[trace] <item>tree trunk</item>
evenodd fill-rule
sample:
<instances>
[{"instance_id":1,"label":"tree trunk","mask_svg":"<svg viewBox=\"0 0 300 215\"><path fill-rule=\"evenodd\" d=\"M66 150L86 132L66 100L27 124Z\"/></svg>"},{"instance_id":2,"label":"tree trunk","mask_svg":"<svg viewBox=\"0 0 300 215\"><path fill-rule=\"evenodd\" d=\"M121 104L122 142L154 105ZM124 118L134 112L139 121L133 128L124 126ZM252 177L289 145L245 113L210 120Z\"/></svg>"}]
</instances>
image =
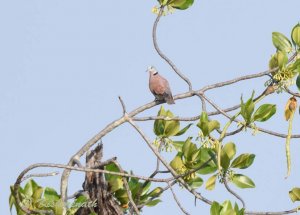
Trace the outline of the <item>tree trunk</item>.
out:
<instances>
[{"instance_id":1,"label":"tree trunk","mask_svg":"<svg viewBox=\"0 0 300 215\"><path fill-rule=\"evenodd\" d=\"M89 197L89 201L96 202L95 207L90 208L86 207L82 207L77 211L75 215L88 215L94 211L97 215L123 215L122 210L117 202L114 198L109 191L108 185L104 177L104 173L98 173L86 172L85 182L83 184L83 190L87 193ZM101 161L103 154L103 144L97 146L94 150L88 152L86 158L86 167L93 168L100 165L101 166ZM103 169L105 167L100 167L99 169Z\"/></svg>"}]
</instances>

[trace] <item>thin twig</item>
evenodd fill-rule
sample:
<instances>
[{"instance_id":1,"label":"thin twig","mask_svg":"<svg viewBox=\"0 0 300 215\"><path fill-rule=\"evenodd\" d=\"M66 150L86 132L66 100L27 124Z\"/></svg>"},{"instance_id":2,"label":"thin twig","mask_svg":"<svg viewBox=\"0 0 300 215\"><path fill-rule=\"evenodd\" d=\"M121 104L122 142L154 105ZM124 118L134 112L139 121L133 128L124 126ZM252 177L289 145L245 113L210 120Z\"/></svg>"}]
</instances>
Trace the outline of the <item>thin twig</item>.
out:
<instances>
[{"instance_id":1,"label":"thin twig","mask_svg":"<svg viewBox=\"0 0 300 215\"><path fill-rule=\"evenodd\" d=\"M30 178L37 177L46 177L55 176L59 174L59 173L57 170L56 172L46 173L32 174L31 174L24 176L24 177L21 182L22 182Z\"/></svg>"},{"instance_id":2,"label":"thin twig","mask_svg":"<svg viewBox=\"0 0 300 215\"><path fill-rule=\"evenodd\" d=\"M227 190L229 192L239 200L241 201L243 208L246 208L246 205L243 199L235 192L229 187L228 183L226 178L225 177L223 181L225 186L225 187Z\"/></svg>"},{"instance_id":3,"label":"thin twig","mask_svg":"<svg viewBox=\"0 0 300 215\"><path fill-rule=\"evenodd\" d=\"M172 185L171 187L169 182L168 185L173 195L173 197L178 206L184 214L189 215L190 215L183 207L177 197L172 187Z\"/></svg>"},{"instance_id":4,"label":"thin twig","mask_svg":"<svg viewBox=\"0 0 300 215\"><path fill-rule=\"evenodd\" d=\"M157 40L156 34L157 28L158 23L162 15L164 10L164 6L161 6L161 7L158 14L153 26L152 32L152 36L153 42L155 49L162 59L164 59L171 67L177 75L187 83L189 87L189 91L192 91L192 85L190 81L186 76L182 74L176 66L167 56L163 54L158 45Z\"/></svg>"},{"instance_id":5,"label":"thin twig","mask_svg":"<svg viewBox=\"0 0 300 215\"><path fill-rule=\"evenodd\" d=\"M125 115L127 113L125 104L124 103L120 95L119 97L118 97L122 107L123 111L123 115Z\"/></svg>"},{"instance_id":6,"label":"thin twig","mask_svg":"<svg viewBox=\"0 0 300 215\"><path fill-rule=\"evenodd\" d=\"M244 214L247 215L282 215L296 213L298 212L299 208L295 208L293 209L284 211L276 212L261 212L245 211Z\"/></svg>"},{"instance_id":7,"label":"thin twig","mask_svg":"<svg viewBox=\"0 0 300 215\"><path fill-rule=\"evenodd\" d=\"M296 97L300 98L300 94L298 93L292 92L289 88L285 87L285 91L290 94Z\"/></svg>"}]
</instances>

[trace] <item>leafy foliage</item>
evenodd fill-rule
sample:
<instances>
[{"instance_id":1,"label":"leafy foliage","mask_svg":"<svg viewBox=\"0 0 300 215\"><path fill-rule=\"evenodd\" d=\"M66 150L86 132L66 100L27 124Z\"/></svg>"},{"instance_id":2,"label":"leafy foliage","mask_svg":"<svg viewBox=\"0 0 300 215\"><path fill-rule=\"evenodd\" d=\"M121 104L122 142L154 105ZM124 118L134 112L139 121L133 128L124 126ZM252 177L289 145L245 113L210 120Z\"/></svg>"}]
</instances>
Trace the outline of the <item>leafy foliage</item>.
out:
<instances>
[{"instance_id":1,"label":"leafy foliage","mask_svg":"<svg viewBox=\"0 0 300 215\"><path fill-rule=\"evenodd\" d=\"M160 196L162 189L161 187L157 187L155 188L151 191L149 191L151 186L151 182L139 182L139 179L133 178L129 178L131 179L126 179L128 182L129 187L133 200L136 204L145 204L145 205L150 207L154 206L160 202L161 202L161 200L157 198ZM111 191L119 202L121 207L125 209L125 211L128 207L129 202L129 198L126 190L123 183L122 177L120 176L109 174L105 174L105 177L109 185ZM115 172L120 172L119 168L113 163L112 164L106 165L104 169Z\"/></svg>"},{"instance_id":2,"label":"leafy foliage","mask_svg":"<svg viewBox=\"0 0 300 215\"><path fill-rule=\"evenodd\" d=\"M194 2L194 0L158 0L160 4L160 5L165 6L166 6L182 10L184 10L190 7Z\"/></svg>"},{"instance_id":3,"label":"leafy foliage","mask_svg":"<svg viewBox=\"0 0 300 215\"><path fill-rule=\"evenodd\" d=\"M207 136L213 131L220 128L220 123L218 121L214 120L210 120L209 121L208 116L206 112L202 112L202 114L201 114L199 123L197 125L201 130L204 136Z\"/></svg>"},{"instance_id":4,"label":"leafy foliage","mask_svg":"<svg viewBox=\"0 0 300 215\"><path fill-rule=\"evenodd\" d=\"M52 211L56 215L62 215L62 202L60 196L53 188L47 187L44 188L37 184L34 180L30 179L25 185L24 188L20 187L18 193L20 197L21 204L28 208L32 210L48 210ZM80 196L74 200L67 212L67 215L74 215L81 205L87 202L87 200L84 196ZM11 193L9 199L10 210L12 210L13 205L16 209L17 215L25 215L26 213L22 211L20 207L17 206L15 198L13 194L13 186L11 186Z\"/></svg>"},{"instance_id":5,"label":"leafy foliage","mask_svg":"<svg viewBox=\"0 0 300 215\"><path fill-rule=\"evenodd\" d=\"M231 202L227 200L228 201L225 201L220 205L218 202L214 201L211 206L210 211L210 215L244 215L244 209L239 209L238 205L235 203L234 207L233 207Z\"/></svg>"},{"instance_id":6,"label":"leafy foliage","mask_svg":"<svg viewBox=\"0 0 300 215\"><path fill-rule=\"evenodd\" d=\"M296 187L294 188L290 191L289 192L290 199L294 202L296 201L300 201L300 188Z\"/></svg>"}]
</instances>

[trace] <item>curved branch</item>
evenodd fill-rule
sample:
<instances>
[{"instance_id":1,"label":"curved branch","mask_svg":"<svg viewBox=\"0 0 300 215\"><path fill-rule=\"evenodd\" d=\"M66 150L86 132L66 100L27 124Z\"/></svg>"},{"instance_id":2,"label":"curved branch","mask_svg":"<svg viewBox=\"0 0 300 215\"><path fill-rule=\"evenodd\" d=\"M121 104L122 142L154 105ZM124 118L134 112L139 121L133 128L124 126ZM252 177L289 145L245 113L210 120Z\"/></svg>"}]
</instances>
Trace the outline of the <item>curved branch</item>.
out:
<instances>
[{"instance_id":1,"label":"curved branch","mask_svg":"<svg viewBox=\"0 0 300 215\"><path fill-rule=\"evenodd\" d=\"M297 208L295 208L290 210L278 212L261 212L245 211L244 214L247 215L283 215L288 214L297 213L299 209Z\"/></svg>"},{"instance_id":2,"label":"curved branch","mask_svg":"<svg viewBox=\"0 0 300 215\"><path fill-rule=\"evenodd\" d=\"M246 205L243 199L235 192L229 187L228 183L226 178L225 177L223 181L225 186L225 187L228 191L229 192L239 200L241 201L243 208L246 208Z\"/></svg>"},{"instance_id":3,"label":"curved branch","mask_svg":"<svg viewBox=\"0 0 300 215\"><path fill-rule=\"evenodd\" d=\"M172 193L174 199L178 206L184 214L189 215L190 215L182 206L177 197L170 183L168 183L168 185Z\"/></svg>"},{"instance_id":4,"label":"curved branch","mask_svg":"<svg viewBox=\"0 0 300 215\"><path fill-rule=\"evenodd\" d=\"M289 88L285 87L286 92L296 97L300 98L300 94L298 93L296 93L290 90Z\"/></svg>"},{"instance_id":5,"label":"curved branch","mask_svg":"<svg viewBox=\"0 0 300 215\"><path fill-rule=\"evenodd\" d=\"M21 181L22 182L30 178L37 177L46 177L55 176L59 174L59 172L52 172L50 173L46 173L34 174L30 174L23 177Z\"/></svg>"},{"instance_id":6,"label":"curved branch","mask_svg":"<svg viewBox=\"0 0 300 215\"><path fill-rule=\"evenodd\" d=\"M164 6L161 6L160 10L159 11L158 15L154 23L152 32L152 36L153 42L155 49L162 59L163 59L168 63L178 76L182 79L187 83L189 87L189 91L192 91L192 85L190 81L186 76L182 74L176 66L167 56L163 54L159 47L157 43L157 39L156 35L157 27L159 21L162 15L164 10Z\"/></svg>"}]
</instances>

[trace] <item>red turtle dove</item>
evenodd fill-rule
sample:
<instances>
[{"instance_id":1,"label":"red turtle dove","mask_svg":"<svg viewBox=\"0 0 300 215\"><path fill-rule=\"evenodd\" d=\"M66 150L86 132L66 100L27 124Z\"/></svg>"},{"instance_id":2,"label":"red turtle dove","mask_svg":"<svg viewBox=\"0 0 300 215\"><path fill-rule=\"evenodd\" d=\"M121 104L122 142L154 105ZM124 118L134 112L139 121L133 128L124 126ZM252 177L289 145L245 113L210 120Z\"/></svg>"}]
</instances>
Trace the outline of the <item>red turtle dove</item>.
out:
<instances>
[{"instance_id":1,"label":"red turtle dove","mask_svg":"<svg viewBox=\"0 0 300 215\"><path fill-rule=\"evenodd\" d=\"M166 102L169 104L175 104L168 81L158 73L158 71L152 66L150 66L147 70L149 73L149 88L152 93L155 97L156 100L162 102Z\"/></svg>"}]
</instances>

